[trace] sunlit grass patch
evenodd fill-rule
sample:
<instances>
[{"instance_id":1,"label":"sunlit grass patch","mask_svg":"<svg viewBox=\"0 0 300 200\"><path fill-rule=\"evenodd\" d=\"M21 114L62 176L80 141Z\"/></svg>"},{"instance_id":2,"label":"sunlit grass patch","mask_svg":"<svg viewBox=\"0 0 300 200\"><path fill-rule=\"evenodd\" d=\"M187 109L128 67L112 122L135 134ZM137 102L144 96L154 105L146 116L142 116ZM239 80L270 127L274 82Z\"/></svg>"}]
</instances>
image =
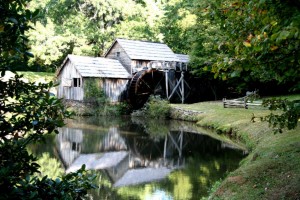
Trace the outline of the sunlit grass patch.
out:
<instances>
[{"instance_id":1,"label":"sunlit grass patch","mask_svg":"<svg viewBox=\"0 0 300 200\"><path fill-rule=\"evenodd\" d=\"M55 73L43 72L32 72L28 71L24 72L22 71L20 71L16 73L23 75L25 79L26 78L30 82L38 82L36 81L40 82L44 80L46 82L54 81L55 77Z\"/></svg>"}]
</instances>

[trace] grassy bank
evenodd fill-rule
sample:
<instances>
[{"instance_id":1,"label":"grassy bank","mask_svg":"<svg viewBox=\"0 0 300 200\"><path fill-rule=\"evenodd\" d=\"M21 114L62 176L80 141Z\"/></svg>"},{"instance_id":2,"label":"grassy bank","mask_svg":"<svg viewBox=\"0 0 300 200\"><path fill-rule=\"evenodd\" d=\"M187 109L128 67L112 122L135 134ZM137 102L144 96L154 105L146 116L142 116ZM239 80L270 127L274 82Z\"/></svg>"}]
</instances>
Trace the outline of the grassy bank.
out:
<instances>
[{"instance_id":1,"label":"grassy bank","mask_svg":"<svg viewBox=\"0 0 300 200\"><path fill-rule=\"evenodd\" d=\"M249 156L242 161L239 168L230 174L222 183L211 195L212 199L300 199L300 129L299 125L295 130L286 131L282 134L274 134L272 128L269 127L267 123L258 121L254 123L251 122L252 115L259 116L267 115L270 111L263 109L251 108L247 110L240 108L223 108L222 102L205 102L188 105L174 104L171 107L187 110L199 111L203 112L197 118L197 125L207 127L214 129L220 134L227 134L228 136L241 141L246 144L250 152ZM300 99L300 95L288 97L292 99Z\"/></svg>"}]
</instances>

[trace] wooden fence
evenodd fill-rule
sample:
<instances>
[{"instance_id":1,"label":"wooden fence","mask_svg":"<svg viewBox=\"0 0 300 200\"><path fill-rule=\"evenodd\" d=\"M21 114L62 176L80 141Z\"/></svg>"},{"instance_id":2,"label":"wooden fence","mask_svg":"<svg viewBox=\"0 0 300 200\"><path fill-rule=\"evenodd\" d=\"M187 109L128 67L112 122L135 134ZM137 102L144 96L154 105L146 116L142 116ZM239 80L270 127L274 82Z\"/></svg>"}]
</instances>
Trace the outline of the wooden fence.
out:
<instances>
[{"instance_id":1,"label":"wooden fence","mask_svg":"<svg viewBox=\"0 0 300 200\"><path fill-rule=\"evenodd\" d=\"M260 101L250 101L248 97L249 96L247 96L240 98L236 99L228 100L225 98L223 98L223 107L226 108L234 107L237 108L243 108L248 109L249 106L254 106L254 107L258 106L262 106L262 102Z\"/></svg>"}]
</instances>

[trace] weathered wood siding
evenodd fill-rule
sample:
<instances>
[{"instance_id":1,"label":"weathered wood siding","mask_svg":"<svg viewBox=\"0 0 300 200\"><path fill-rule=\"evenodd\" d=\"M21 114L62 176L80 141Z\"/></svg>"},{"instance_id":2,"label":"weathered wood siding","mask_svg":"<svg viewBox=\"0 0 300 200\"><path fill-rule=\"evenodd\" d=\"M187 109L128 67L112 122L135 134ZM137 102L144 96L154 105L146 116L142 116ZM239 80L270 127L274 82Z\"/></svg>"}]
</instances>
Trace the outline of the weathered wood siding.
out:
<instances>
[{"instance_id":1,"label":"weathered wood siding","mask_svg":"<svg viewBox=\"0 0 300 200\"><path fill-rule=\"evenodd\" d=\"M97 87L102 90L111 103L115 103L118 102L123 101L126 99L127 85L129 81L128 79L124 79L108 78L94 78L90 77L90 78L84 78L84 87L86 86L87 82L88 79L93 79L96 81Z\"/></svg>"},{"instance_id":2,"label":"weathered wood siding","mask_svg":"<svg viewBox=\"0 0 300 200\"><path fill-rule=\"evenodd\" d=\"M124 99L124 93L126 93L127 87L129 80L125 79L103 79L103 90L104 92L111 102L116 102L123 101Z\"/></svg>"},{"instance_id":3,"label":"weathered wood siding","mask_svg":"<svg viewBox=\"0 0 300 200\"><path fill-rule=\"evenodd\" d=\"M123 48L117 43L115 43L115 45L111 48L110 52L106 55L106 58L115 59L119 60L129 73L131 74L131 60Z\"/></svg>"},{"instance_id":4,"label":"weathered wood siding","mask_svg":"<svg viewBox=\"0 0 300 200\"><path fill-rule=\"evenodd\" d=\"M132 66L138 68L147 66L150 61L144 60L132 60Z\"/></svg>"},{"instance_id":5,"label":"weathered wood siding","mask_svg":"<svg viewBox=\"0 0 300 200\"><path fill-rule=\"evenodd\" d=\"M136 72L140 70L144 67L147 67L148 63L152 62L151 61L143 60L132 60L131 63L132 73Z\"/></svg>"},{"instance_id":6,"label":"weathered wood siding","mask_svg":"<svg viewBox=\"0 0 300 200\"><path fill-rule=\"evenodd\" d=\"M65 65L61 71L58 77L59 85L57 90L57 94L58 98L61 98L75 100L83 100L84 94L84 93L82 85L82 78L76 69L72 64L70 61L67 61ZM73 77L74 78L79 78L80 80L80 87L74 87Z\"/></svg>"}]
</instances>

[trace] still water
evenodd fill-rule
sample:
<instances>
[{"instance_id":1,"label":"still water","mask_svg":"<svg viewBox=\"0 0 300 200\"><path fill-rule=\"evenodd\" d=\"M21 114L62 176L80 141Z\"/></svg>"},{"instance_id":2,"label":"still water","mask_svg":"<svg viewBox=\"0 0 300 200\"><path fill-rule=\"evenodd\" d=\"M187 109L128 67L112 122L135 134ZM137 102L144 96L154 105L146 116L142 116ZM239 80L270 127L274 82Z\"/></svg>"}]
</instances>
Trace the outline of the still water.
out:
<instances>
[{"instance_id":1,"label":"still water","mask_svg":"<svg viewBox=\"0 0 300 200\"><path fill-rule=\"evenodd\" d=\"M90 199L142 199L185 200L200 199L208 195L208 191L229 172L237 168L240 160L244 157L246 152L231 142L219 140L217 135L213 136L206 131L191 123L179 121L163 121L143 120L139 118L129 118L79 118L67 121L67 125L59 130L60 134L47 137L46 144L31 146L30 150L41 158L40 164L43 175L56 176L62 173L75 171L85 164L87 169L93 170L98 175L95 182L101 188L90 192Z\"/></svg>"}]
</instances>

